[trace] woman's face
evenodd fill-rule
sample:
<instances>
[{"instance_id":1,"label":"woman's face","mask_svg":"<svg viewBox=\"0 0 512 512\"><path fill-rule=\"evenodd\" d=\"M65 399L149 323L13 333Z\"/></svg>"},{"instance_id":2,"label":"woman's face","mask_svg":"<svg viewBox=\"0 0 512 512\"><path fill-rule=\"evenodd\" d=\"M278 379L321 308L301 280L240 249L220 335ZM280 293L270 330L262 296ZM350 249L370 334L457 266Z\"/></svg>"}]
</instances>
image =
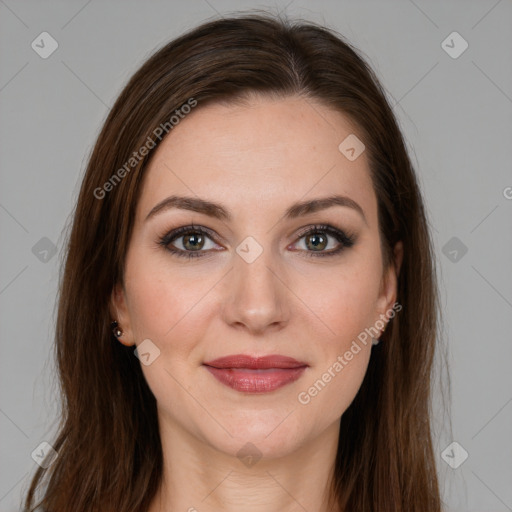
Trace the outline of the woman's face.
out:
<instances>
[{"instance_id":1,"label":"woman's face","mask_svg":"<svg viewBox=\"0 0 512 512\"><path fill-rule=\"evenodd\" d=\"M364 330L377 326L396 300L396 276L393 268L384 271L379 240L376 197L372 187L366 153L354 142L355 127L342 115L319 104L296 97L278 100L260 97L250 101L250 106L198 105L161 143L147 168L127 256L124 286L118 286L113 295L113 312L124 333L120 341L128 345L145 343L139 350L144 375L157 401L160 421L167 432L182 432L226 454L235 455L248 442L266 457L278 457L299 449L334 427L353 400L364 378L371 352L371 337ZM297 206L339 195L338 203ZM297 362L286 365L278 358L257 361L262 356L284 356ZM222 364L213 360L245 354L249 359L235 358ZM159 207L169 196L188 198ZM191 226L186 232L168 236L175 229Z\"/></svg>"}]
</instances>

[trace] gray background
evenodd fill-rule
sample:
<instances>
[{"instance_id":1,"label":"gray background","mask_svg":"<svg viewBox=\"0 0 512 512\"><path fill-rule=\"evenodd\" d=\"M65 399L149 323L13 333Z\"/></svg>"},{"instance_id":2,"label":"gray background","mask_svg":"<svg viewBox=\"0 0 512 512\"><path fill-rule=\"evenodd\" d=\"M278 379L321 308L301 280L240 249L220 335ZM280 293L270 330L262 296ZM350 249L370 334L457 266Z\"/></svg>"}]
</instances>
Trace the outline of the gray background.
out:
<instances>
[{"instance_id":1,"label":"gray background","mask_svg":"<svg viewBox=\"0 0 512 512\"><path fill-rule=\"evenodd\" d=\"M0 252L0 433L0 511L18 511L20 496L37 466L30 455L43 440L51 441L58 407L51 349L54 324L54 307L64 229L75 200L86 160L105 116L128 78L154 49L204 20L238 10L265 8L316 21L338 30L367 56L389 94L409 146L424 193L435 243L444 314L443 340L446 345L452 385L451 412L443 414L440 401L436 411L436 452L447 511L475 512L512 511L512 377L511 373L512 253L512 2L508 0L444 2L410 1L290 1L262 4L252 1L195 0L184 2L85 1L49 2L0 0L0 164L1 174L0 207L1 245ZM470 455L457 469L452 469L440 455L455 439ZM455 30L470 44L458 58L449 57L441 43ZM60 46L45 60L30 45L45 30ZM448 43L458 51L461 42ZM458 447L451 457L461 459Z\"/></svg>"}]
</instances>

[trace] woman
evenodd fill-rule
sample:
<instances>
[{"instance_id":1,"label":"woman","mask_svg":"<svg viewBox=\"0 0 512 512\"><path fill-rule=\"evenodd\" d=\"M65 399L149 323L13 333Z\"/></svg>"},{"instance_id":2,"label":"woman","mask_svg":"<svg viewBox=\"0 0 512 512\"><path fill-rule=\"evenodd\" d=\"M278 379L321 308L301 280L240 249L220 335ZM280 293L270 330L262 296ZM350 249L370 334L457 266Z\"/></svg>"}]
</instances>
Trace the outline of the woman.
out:
<instances>
[{"instance_id":1,"label":"woman","mask_svg":"<svg viewBox=\"0 0 512 512\"><path fill-rule=\"evenodd\" d=\"M244 15L206 23L162 47L135 73L110 112L91 155L76 207L59 296L56 349L63 399L63 418L53 447L58 455L46 469L38 469L26 498L25 510L35 510L35 490L47 479L39 505L46 511L282 511L437 511L441 509L430 427L430 380L436 340L437 292L431 242L419 187L396 120L375 75L357 52L336 33L309 23L292 23L264 15Z\"/></svg>"}]
</instances>

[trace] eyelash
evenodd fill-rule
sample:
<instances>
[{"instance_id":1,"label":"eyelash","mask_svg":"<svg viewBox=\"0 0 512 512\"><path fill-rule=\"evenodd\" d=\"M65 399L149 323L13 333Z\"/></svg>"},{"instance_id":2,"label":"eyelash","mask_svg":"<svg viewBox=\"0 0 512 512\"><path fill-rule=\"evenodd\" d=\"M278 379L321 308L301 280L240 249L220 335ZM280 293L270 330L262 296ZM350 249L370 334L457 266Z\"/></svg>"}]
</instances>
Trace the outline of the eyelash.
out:
<instances>
[{"instance_id":1,"label":"eyelash","mask_svg":"<svg viewBox=\"0 0 512 512\"><path fill-rule=\"evenodd\" d=\"M214 238L210 230L192 224L192 225L180 227L169 232L158 240L158 244L162 246L168 251L177 256L189 259L199 257L204 257L204 253L211 252L202 250L194 251L186 251L170 246L171 243L182 236L189 234L200 234L211 239ZM305 251L308 257L327 257L334 256L353 246L355 242L355 236L344 232L330 225L321 224L312 226L301 232L297 240L299 240L310 234L322 233L332 236L341 244L339 248L327 252Z\"/></svg>"}]
</instances>

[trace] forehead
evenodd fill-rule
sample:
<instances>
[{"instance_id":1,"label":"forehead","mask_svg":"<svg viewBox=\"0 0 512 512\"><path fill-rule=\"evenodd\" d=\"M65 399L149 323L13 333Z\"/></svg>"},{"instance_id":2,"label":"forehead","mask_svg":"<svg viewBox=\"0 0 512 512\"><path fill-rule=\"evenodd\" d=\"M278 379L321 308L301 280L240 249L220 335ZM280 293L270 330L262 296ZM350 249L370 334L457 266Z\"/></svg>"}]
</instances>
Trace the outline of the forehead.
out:
<instances>
[{"instance_id":1,"label":"forehead","mask_svg":"<svg viewBox=\"0 0 512 512\"><path fill-rule=\"evenodd\" d=\"M279 99L260 97L251 99L247 105L210 104L203 107L199 105L179 123L161 143L147 169L138 206L138 216L145 216L157 202L172 194L194 195L226 204L231 209L250 212L258 211L265 205L271 207L279 205L277 212L301 198L312 198L335 194L347 195L363 206L370 223L375 214L376 204L365 151L352 162L340 151L339 146L347 137L359 133L356 126L344 115L309 99L294 97Z\"/></svg>"}]
</instances>

